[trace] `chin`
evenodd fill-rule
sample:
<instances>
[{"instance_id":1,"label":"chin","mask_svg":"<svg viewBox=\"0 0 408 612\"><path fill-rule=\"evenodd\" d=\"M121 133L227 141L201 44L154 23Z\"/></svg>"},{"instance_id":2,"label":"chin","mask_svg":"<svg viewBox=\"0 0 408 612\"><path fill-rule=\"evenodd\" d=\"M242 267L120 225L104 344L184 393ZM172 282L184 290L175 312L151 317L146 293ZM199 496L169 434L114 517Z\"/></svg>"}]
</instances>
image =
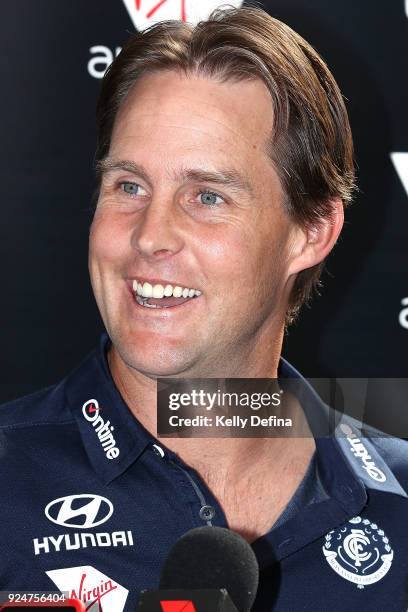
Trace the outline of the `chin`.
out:
<instances>
[{"instance_id":1,"label":"chin","mask_svg":"<svg viewBox=\"0 0 408 612\"><path fill-rule=\"evenodd\" d=\"M155 343L135 343L131 345L127 342L123 343L114 343L117 352L121 360L130 368L152 378L169 377L188 376L187 372L192 367L194 360L190 352L179 348L171 347L166 343L162 343L155 345Z\"/></svg>"},{"instance_id":2,"label":"chin","mask_svg":"<svg viewBox=\"0 0 408 612\"><path fill-rule=\"evenodd\" d=\"M154 359L146 359L144 360L139 358L128 362L127 365L133 369L153 379L160 378L175 378L184 376L188 377L187 371L189 370L190 364L184 362L167 359L168 360Z\"/></svg>"}]
</instances>

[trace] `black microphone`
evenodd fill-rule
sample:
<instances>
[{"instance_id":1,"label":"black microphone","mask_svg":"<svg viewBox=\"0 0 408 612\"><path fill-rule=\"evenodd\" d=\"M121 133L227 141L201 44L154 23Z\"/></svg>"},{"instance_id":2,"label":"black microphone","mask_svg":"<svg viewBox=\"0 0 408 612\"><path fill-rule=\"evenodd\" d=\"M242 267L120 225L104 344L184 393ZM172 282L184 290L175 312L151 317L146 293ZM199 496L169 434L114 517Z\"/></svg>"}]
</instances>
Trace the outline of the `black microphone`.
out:
<instances>
[{"instance_id":1,"label":"black microphone","mask_svg":"<svg viewBox=\"0 0 408 612\"><path fill-rule=\"evenodd\" d=\"M163 567L158 591L142 591L137 610L141 612L175 612L184 610L188 612L249 612L254 602L258 586L259 572L257 560L251 547L241 536L234 532L223 528L206 526L193 529L184 534L172 547Z\"/></svg>"}]
</instances>

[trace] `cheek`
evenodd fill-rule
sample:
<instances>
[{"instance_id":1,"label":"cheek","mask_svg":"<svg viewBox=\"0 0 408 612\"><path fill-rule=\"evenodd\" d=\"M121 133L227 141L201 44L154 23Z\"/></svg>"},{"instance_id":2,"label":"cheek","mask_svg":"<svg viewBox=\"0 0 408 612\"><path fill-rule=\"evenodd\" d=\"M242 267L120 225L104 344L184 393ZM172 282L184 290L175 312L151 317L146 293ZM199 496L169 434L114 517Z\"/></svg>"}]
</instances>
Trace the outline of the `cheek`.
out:
<instances>
[{"instance_id":1,"label":"cheek","mask_svg":"<svg viewBox=\"0 0 408 612\"><path fill-rule=\"evenodd\" d=\"M203 268L210 277L214 275L218 276L224 274L228 270L235 267L242 257L242 250L245 243L242 230L230 223L223 223L221 224L213 225L200 232L200 236L196 243L199 249L199 253L198 258L202 260Z\"/></svg>"},{"instance_id":2,"label":"cheek","mask_svg":"<svg viewBox=\"0 0 408 612\"><path fill-rule=\"evenodd\" d=\"M197 258L199 267L204 273L211 288L211 297L216 298L223 307L228 303L230 308L234 310L243 306L236 297L242 295L243 288L252 287L258 288L262 265L262 254L257 241L259 237L256 231L245 222L230 220L226 223L212 226L202 233L197 243L199 249Z\"/></svg>"},{"instance_id":3,"label":"cheek","mask_svg":"<svg viewBox=\"0 0 408 612\"><path fill-rule=\"evenodd\" d=\"M100 267L104 264L111 262L113 264L120 262L125 256L128 231L122 224L118 223L112 215L101 213L97 211L90 229L89 254L90 266Z\"/></svg>"},{"instance_id":4,"label":"cheek","mask_svg":"<svg viewBox=\"0 0 408 612\"><path fill-rule=\"evenodd\" d=\"M244 256L241 262L241 273L246 275L247 281L253 286L256 293L263 298L282 288L287 279L289 227L288 221L276 210L266 207L258 213L258 217L253 224L249 224L242 238L242 249Z\"/></svg>"}]
</instances>

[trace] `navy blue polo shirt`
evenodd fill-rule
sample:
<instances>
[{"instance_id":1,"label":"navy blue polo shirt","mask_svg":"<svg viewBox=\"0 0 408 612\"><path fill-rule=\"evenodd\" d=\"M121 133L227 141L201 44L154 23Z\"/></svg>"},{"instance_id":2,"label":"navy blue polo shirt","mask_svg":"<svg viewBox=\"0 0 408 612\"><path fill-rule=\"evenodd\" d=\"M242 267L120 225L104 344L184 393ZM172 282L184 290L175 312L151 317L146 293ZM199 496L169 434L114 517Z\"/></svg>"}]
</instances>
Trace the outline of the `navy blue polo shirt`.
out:
<instances>
[{"instance_id":1,"label":"navy blue polo shirt","mask_svg":"<svg viewBox=\"0 0 408 612\"><path fill-rule=\"evenodd\" d=\"M184 532L205 524L228 527L222 508L199 474L145 430L129 410L116 389L108 368L106 354L109 340L104 335L99 346L76 371L58 385L0 407L0 591L66 591L84 601L89 612L133 612L141 590L157 588L162 563L171 547ZM353 422L346 419L340 425L343 435L315 439L316 451L301 485L271 530L252 544L260 565L260 583L254 611L341 610L406 610L408 566L408 442L384 437L361 437ZM309 421L327 417L327 408L304 379L285 360L281 360L279 377L296 377L301 385L301 402ZM98 432L93 425L98 418Z\"/></svg>"}]
</instances>

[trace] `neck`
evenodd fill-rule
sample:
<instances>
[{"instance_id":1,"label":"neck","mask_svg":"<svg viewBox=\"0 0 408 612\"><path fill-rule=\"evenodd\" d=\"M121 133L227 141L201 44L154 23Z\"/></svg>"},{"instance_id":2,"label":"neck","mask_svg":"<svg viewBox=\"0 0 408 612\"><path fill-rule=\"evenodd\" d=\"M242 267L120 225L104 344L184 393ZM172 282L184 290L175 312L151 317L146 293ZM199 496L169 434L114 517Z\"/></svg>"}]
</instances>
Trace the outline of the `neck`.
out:
<instances>
[{"instance_id":1,"label":"neck","mask_svg":"<svg viewBox=\"0 0 408 612\"><path fill-rule=\"evenodd\" d=\"M123 360L116 347L112 344L108 353L108 363L115 385L133 414L139 421L152 435L156 436L157 396L157 378L143 373L130 366ZM249 350L245 356L241 356L239 364L230 359L225 358L223 363L218 363L210 369L202 369L184 373L184 378L278 378L278 368L283 338L283 328L281 333L267 343L263 342L258 345L257 350L253 351ZM173 379L181 376L174 374ZM261 345L263 350L258 350ZM219 440L220 445L223 441Z\"/></svg>"},{"instance_id":2,"label":"neck","mask_svg":"<svg viewBox=\"0 0 408 612\"><path fill-rule=\"evenodd\" d=\"M277 467L276 458L286 455L285 451L300 439L275 437L263 438L234 438L168 438L164 440L166 446L175 452L188 464L197 469L200 473L217 472L218 476L233 479L255 465L259 469L264 459L270 461L273 457L275 472ZM129 367L121 358L113 345L108 354L109 366L115 383L120 393L133 414L149 433L156 437L156 422L157 380ZM217 373L217 377L234 378L277 378L281 344L274 347L270 345L268 354L269 360L252 365L247 360L246 365L239 373L224 370L222 374ZM294 400L289 407L290 412L301 431L298 435L310 434L302 411L298 403Z\"/></svg>"},{"instance_id":3,"label":"neck","mask_svg":"<svg viewBox=\"0 0 408 612\"><path fill-rule=\"evenodd\" d=\"M283 395L287 397L289 414L296 426L290 437L248 438L164 438L165 445L174 452L188 465L195 469L221 505L230 528L239 533L250 543L269 530L288 503L302 479L315 449L315 444L302 409L297 399L285 391ZM152 435L156 437L156 379L149 377L127 366L113 346L108 357L113 378L119 391L133 414ZM212 376L228 378L277 378L280 348L269 353L269 362L265 360L255 368L247 367L238 372L224 371ZM248 365L249 361L241 360Z\"/></svg>"}]
</instances>

